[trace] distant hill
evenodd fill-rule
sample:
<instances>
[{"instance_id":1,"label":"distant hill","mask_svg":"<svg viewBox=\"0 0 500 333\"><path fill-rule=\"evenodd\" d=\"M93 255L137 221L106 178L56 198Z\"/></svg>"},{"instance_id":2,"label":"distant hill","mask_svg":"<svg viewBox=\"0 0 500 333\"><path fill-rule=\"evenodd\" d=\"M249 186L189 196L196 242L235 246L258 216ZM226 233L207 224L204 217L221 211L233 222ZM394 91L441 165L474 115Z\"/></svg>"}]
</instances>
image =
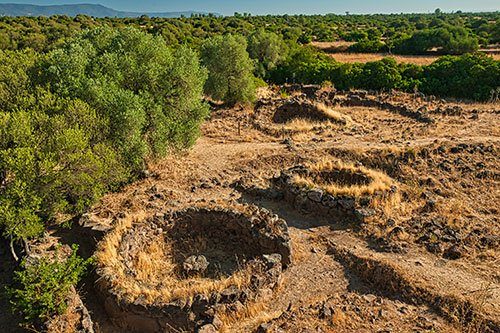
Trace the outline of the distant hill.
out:
<instances>
[{"instance_id":1,"label":"distant hill","mask_svg":"<svg viewBox=\"0 0 500 333\"><path fill-rule=\"evenodd\" d=\"M119 18L130 17L138 17L145 15L152 17L172 18L184 16L188 17L194 14L209 14L207 13L191 11L177 12L153 12L149 13L145 12L132 12L120 11L97 4L85 4L63 5L51 5L43 6L37 5L15 4L8 3L10 4L0 4L0 16L44 16L61 15L74 16L81 14L96 17L115 17Z\"/></svg>"}]
</instances>

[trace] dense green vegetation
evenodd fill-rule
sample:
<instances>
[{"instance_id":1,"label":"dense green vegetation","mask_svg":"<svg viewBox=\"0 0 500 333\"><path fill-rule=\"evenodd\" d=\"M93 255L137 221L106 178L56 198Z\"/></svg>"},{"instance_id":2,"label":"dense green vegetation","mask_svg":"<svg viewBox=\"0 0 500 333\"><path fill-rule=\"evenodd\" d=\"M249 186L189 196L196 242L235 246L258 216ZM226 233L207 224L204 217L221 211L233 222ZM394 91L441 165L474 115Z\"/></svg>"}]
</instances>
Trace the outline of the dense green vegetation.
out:
<instances>
[{"instance_id":1,"label":"dense green vegetation","mask_svg":"<svg viewBox=\"0 0 500 333\"><path fill-rule=\"evenodd\" d=\"M39 51L46 51L60 44L63 39L74 36L82 30L102 26L110 26L117 27L132 26L154 35L161 35L169 45L186 44L198 48L206 38L224 34L239 34L247 36L260 29L277 34L286 41L306 43L312 40L323 41L331 41L342 40L358 42L367 45L367 41L376 41L385 43L388 49L392 49L394 45L400 45L417 34L416 39L428 36L434 40L430 45L434 47L436 35L444 33L452 36L437 36L444 44L459 41L464 36L475 44L485 45L500 43L500 28L499 13L461 13L447 14L439 12L434 14L366 15L312 15L255 16L236 14L230 17L224 17L193 15L193 17L172 19L143 17L137 18L105 18L101 19L80 15L73 18L61 16L31 18L23 17L0 17L0 49L16 50L29 47ZM439 48L447 45L438 45Z\"/></svg>"},{"instance_id":2,"label":"dense green vegetation","mask_svg":"<svg viewBox=\"0 0 500 333\"><path fill-rule=\"evenodd\" d=\"M21 313L25 321L30 324L35 323L41 324L55 314L61 314L67 309L67 299L70 289L76 284L91 262L91 260L83 260L76 255L77 247L73 246L71 255L67 258L63 259L51 258L42 258L36 263L28 264L25 260L21 264L22 270L16 272L15 279L15 288L7 289L12 299L13 308Z\"/></svg>"},{"instance_id":3,"label":"dense green vegetation","mask_svg":"<svg viewBox=\"0 0 500 333\"><path fill-rule=\"evenodd\" d=\"M199 125L207 114L207 107L202 102L203 88L207 75L195 52L184 46L171 50L160 36L155 37L130 28L121 30L103 28L86 32L45 54L37 54L32 51L0 51L0 165L2 186L0 193L0 226L4 234L15 239L24 239L37 236L44 230L44 224L55 221L63 222L82 212L105 192L112 190L137 177L144 168L145 159L163 156L170 150L190 146L198 134Z\"/></svg>"},{"instance_id":4,"label":"dense green vegetation","mask_svg":"<svg viewBox=\"0 0 500 333\"><path fill-rule=\"evenodd\" d=\"M416 89L425 93L445 97L453 97L480 100L488 100L493 90L497 89L500 81L500 62L483 54L469 54L461 56L445 56L428 66L421 66L410 64L397 64L393 58L387 58L380 61L364 63L339 63L322 53L311 48L301 47L290 53L289 57L275 69L269 72L268 79L273 82L280 84L285 83L307 83L320 84L326 81L332 82L336 88L344 90L354 88L382 90L398 89L411 92Z\"/></svg>"},{"instance_id":5,"label":"dense green vegetation","mask_svg":"<svg viewBox=\"0 0 500 333\"><path fill-rule=\"evenodd\" d=\"M246 49L247 47L246 40L241 36L225 35L227 36L218 36L207 39L202 46L201 51L201 56L202 62L209 70L209 74L208 79L205 85L205 93L209 96L216 100L222 100L229 104L233 105L239 102L250 102L254 100L255 96L255 85L253 75L254 66Z\"/></svg>"}]
</instances>

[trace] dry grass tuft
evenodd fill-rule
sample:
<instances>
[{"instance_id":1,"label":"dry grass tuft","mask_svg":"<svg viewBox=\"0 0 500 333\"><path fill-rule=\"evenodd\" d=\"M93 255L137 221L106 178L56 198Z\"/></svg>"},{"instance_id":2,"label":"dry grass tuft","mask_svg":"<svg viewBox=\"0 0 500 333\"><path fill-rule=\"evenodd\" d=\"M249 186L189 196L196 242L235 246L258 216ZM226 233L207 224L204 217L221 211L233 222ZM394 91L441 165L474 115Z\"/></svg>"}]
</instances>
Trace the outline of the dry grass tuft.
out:
<instances>
[{"instance_id":1,"label":"dry grass tuft","mask_svg":"<svg viewBox=\"0 0 500 333\"><path fill-rule=\"evenodd\" d=\"M246 326L257 327L262 323L266 323L280 316L282 312L278 311L272 311L266 303L262 299L245 305L242 311L234 312L226 312L220 315L219 318L223 324L221 330L222 333L237 332L241 332L241 323L245 321Z\"/></svg>"},{"instance_id":2,"label":"dry grass tuft","mask_svg":"<svg viewBox=\"0 0 500 333\"><path fill-rule=\"evenodd\" d=\"M353 122L352 118L349 116L337 111L330 108L324 104L322 103L314 103L314 107L317 108L315 109L325 115L327 118L331 120L345 125L352 124Z\"/></svg>"},{"instance_id":3,"label":"dry grass tuft","mask_svg":"<svg viewBox=\"0 0 500 333\"><path fill-rule=\"evenodd\" d=\"M392 184L391 178L380 172L361 166L355 166L351 164L347 164L337 160L328 160L324 159L316 163L308 165L308 169L313 173L325 172L339 170L355 174L361 174L365 176L370 180L368 184L359 184L349 185L324 182L318 182L314 181L309 177L299 175L295 175L294 179L295 183L301 186L305 186L311 188L318 187L332 195L343 195L359 197L359 196L368 195L389 190Z\"/></svg>"}]
</instances>

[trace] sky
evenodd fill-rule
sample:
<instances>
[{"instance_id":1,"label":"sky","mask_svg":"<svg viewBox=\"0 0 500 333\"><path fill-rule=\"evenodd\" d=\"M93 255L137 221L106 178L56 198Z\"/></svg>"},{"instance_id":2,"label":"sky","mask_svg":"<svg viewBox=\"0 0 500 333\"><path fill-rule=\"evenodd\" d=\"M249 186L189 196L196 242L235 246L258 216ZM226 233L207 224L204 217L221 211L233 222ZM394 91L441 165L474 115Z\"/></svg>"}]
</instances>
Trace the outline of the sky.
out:
<instances>
[{"instance_id":1,"label":"sky","mask_svg":"<svg viewBox=\"0 0 500 333\"><path fill-rule=\"evenodd\" d=\"M500 11L500 0L479 0L471 1L460 0L456 1L448 0L420 0L416 1L394 0L299 0L139 0L20 0L0 0L0 3L18 3L44 5L63 4L93 3L100 4L118 10L128 11L149 12L184 11L191 10L207 12L215 12L229 16L235 12L247 12L255 15L270 14L314 14L337 13L344 14L347 10L351 13L386 13L419 12L423 13L432 12L437 8L447 12L460 10L465 11Z\"/></svg>"}]
</instances>

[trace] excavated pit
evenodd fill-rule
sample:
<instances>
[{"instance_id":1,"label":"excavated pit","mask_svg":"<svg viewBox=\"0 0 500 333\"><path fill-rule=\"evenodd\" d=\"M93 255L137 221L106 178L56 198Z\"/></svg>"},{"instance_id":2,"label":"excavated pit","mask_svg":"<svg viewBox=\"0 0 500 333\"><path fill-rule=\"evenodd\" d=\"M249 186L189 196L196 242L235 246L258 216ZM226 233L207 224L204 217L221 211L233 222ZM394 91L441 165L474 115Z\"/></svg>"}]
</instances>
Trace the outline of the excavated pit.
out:
<instances>
[{"instance_id":1,"label":"excavated pit","mask_svg":"<svg viewBox=\"0 0 500 333\"><path fill-rule=\"evenodd\" d=\"M291 263L290 239L286 222L266 210L247 205L234 204L229 207L215 206L197 206L156 215L145 219L125 219L103 239L96 254L98 266L97 273L99 277L98 287L105 299L106 310L115 323L122 328L134 332L168 332L206 330L219 330L222 324L219 316L239 312L248 303L270 294L278 283L282 270Z\"/></svg>"},{"instance_id":2,"label":"excavated pit","mask_svg":"<svg viewBox=\"0 0 500 333\"><path fill-rule=\"evenodd\" d=\"M368 218L377 214L373 202L387 200L397 189L390 178L386 175L380 172L362 167L358 167L351 165L345 165L335 162L320 162L306 166L298 166L282 171L280 175L273 180L275 185L282 190L284 199L297 209L323 216L343 219L350 221L364 222Z\"/></svg>"}]
</instances>

